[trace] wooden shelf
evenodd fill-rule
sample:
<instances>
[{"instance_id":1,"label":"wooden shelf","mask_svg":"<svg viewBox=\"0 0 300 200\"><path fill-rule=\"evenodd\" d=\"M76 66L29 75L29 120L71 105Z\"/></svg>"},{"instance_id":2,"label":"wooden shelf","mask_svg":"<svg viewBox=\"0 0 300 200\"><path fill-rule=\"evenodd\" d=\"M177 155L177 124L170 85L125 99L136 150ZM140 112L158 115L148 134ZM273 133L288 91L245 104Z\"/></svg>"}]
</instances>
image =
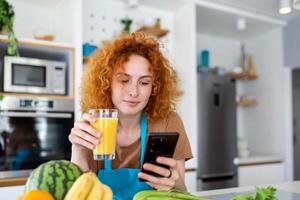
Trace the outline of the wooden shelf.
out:
<instances>
[{"instance_id":1,"label":"wooden shelf","mask_svg":"<svg viewBox=\"0 0 300 200\"><path fill-rule=\"evenodd\" d=\"M249 75L245 72L239 73L228 72L227 74L226 72L226 76L227 76L240 80L254 80L258 78L258 76L256 75Z\"/></svg>"},{"instance_id":2,"label":"wooden shelf","mask_svg":"<svg viewBox=\"0 0 300 200\"><path fill-rule=\"evenodd\" d=\"M89 62L89 56L83 56L83 63L85 64Z\"/></svg>"},{"instance_id":3,"label":"wooden shelf","mask_svg":"<svg viewBox=\"0 0 300 200\"><path fill-rule=\"evenodd\" d=\"M144 26L142 27L136 31L139 32L143 32L148 35L156 36L158 38L162 37L169 33L169 30L165 29L160 29L153 26Z\"/></svg>"},{"instance_id":4,"label":"wooden shelf","mask_svg":"<svg viewBox=\"0 0 300 200\"><path fill-rule=\"evenodd\" d=\"M18 38L19 45L23 45L38 46L42 47L55 48L71 50L75 51L75 45L64 43L52 41L41 40L28 38ZM0 42L5 42L5 44L8 40L7 35L0 35Z\"/></svg>"},{"instance_id":5,"label":"wooden shelf","mask_svg":"<svg viewBox=\"0 0 300 200\"><path fill-rule=\"evenodd\" d=\"M26 177L21 177L19 178L14 178L0 179L0 187L14 186L23 185L25 184L28 178Z\"/></svg>"},{"instance_id":6,"label":"wooden shelf","mask_svg":"<svg viewBox=\"0 0 300 200\"><path fill-rule=\"evenodd\" d=\"M237 106L246 107L254 107L258 105L258 103L256 99L252 99L254 100L245 100L239 101L237 102Z\"/></svg>"},{"instance_id":7,"label":"wooden shelf","mask_svg":"<svg viewBox=\"0 0 300 200\"><path fill-rule=\"evenodd\" d=\"M70 100L74 100L74 97L72 96L62 96L50 95L36 94L20 93L6 93L0 92L0 95L7 96L19 96L33 98L46 98L53 99Z\"/></svg>"}]
</instances>

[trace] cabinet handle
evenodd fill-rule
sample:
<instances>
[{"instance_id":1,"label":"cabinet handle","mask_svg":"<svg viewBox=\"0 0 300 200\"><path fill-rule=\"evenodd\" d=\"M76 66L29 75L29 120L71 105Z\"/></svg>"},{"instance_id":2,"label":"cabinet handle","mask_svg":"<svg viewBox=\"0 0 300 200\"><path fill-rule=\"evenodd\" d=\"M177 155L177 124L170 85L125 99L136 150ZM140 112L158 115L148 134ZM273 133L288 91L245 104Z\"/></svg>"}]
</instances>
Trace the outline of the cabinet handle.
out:
<instances>
[{"instance_id":1,"label":"cabinet handle","mask_svg":"<svg viewBox=\"0 0 300 200\"><path fill-rule=\"evenodd\" d=\"M73 116L69 113L47 113L31 112L0 112L0 116L9 117L38 117L55 118L70 118Z\"/></svg>"}]
</instances>

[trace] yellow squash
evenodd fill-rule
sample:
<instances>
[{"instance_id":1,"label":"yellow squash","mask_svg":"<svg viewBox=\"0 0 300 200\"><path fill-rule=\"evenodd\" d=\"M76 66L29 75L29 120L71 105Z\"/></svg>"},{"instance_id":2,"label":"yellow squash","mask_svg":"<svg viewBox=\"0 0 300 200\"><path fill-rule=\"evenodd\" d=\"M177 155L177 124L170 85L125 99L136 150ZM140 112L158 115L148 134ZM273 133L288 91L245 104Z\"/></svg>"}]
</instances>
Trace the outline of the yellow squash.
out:
<instances>
[{"instance_id":1,"label":"yellow squash","mask_svg":"<svg viewBox=\"0 0 300 200\"><path fill-rule=\"evenodd\" d=\"M93 172L88 172L83 174L77 179L68 192L64 200L112 200L112 196L113 196L112 192L110 188L104 184L101 183L97 177Z\"/></svg>"}]
</instances>

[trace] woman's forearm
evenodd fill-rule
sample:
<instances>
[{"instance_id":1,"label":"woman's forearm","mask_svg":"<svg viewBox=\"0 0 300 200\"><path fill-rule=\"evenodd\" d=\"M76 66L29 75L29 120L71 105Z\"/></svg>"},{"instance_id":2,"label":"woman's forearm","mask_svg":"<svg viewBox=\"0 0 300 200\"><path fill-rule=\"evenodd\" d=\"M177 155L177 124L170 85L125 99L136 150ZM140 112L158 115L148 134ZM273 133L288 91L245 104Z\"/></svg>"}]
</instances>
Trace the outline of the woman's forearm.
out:
<instances>
[{"instance_id":1,"label":"woman's forearm","mask_svg":"<svg viewBox=\"0 0 300 200\"><path fill-rule=\"evenodd\" d=\"M183 191L187 191L187 189L185 183L184 177L179 176L181 177L176 181L175 189L174 187L175 190Z\"/></svg>"},{"instance_id":2,"label":"woman's forearm","mask_svg":"<svg viewBox=\"0 0 300 200\"><path fill-rule=\"evenodd\" d=\"M72 146L71 161L73 163L74 163L80 167L82 171L87 171L91 170L89 168L88 161L86 153L86 149L83 147L76 145L73 144Z\"/></svg>"},{"instance_id":3,"label":"woman's forearm","mask_svg":"<svg viewBox=\"0 0 300 200\"><path fill-rule=\"evenodd\" d=\"M187 191L187 189L185 183L185 161L183 160L177 160L177 166L179 174L179 177L177 181L176 182L174 189L181 191Z\"/></svg>"}]
</instances>

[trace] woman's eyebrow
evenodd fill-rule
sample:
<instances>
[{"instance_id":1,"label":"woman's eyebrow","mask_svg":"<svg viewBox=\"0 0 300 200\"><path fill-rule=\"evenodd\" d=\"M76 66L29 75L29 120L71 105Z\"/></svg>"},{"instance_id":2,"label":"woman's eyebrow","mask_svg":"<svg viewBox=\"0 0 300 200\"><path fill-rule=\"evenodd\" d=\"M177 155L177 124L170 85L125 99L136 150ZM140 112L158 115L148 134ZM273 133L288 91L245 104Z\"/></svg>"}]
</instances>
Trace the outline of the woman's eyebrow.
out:
<instances>
[{"instance_id":1,"label":"woman's eyebrow","mask_svg":"<svg viewBox=\"0 0 300 200\"><path fill-rule=\"evenodd\" d=\"M123 76L121 75L131 77L131 75L126 73L125 73L120 72L115 75L117 76ZM152 78L152 75L144 75L138 78L141 78L139 79L146 78Z\"/></svg>"},{"instance_id":2,"label":"woman's eyebrow","mask_svg":"<svg viewBox=\"0 0 300 200\"><path fill-rule=\"evenodd\" d=\"M150 75L145 75L140 77L141 79L144 78L152 78L152 76Z\"/></svg>"},{"instance_id":3,"label":"woman's eyebrow","mask_svg":"<svg viewBox=\"0 0 300 200\"><path fill-rule=\"evenodd\" d=\"M129 76L127 77L131 76L128 74L119 72L119 73L116 74L116 76Z\"/></svg>"}]
</instances>

